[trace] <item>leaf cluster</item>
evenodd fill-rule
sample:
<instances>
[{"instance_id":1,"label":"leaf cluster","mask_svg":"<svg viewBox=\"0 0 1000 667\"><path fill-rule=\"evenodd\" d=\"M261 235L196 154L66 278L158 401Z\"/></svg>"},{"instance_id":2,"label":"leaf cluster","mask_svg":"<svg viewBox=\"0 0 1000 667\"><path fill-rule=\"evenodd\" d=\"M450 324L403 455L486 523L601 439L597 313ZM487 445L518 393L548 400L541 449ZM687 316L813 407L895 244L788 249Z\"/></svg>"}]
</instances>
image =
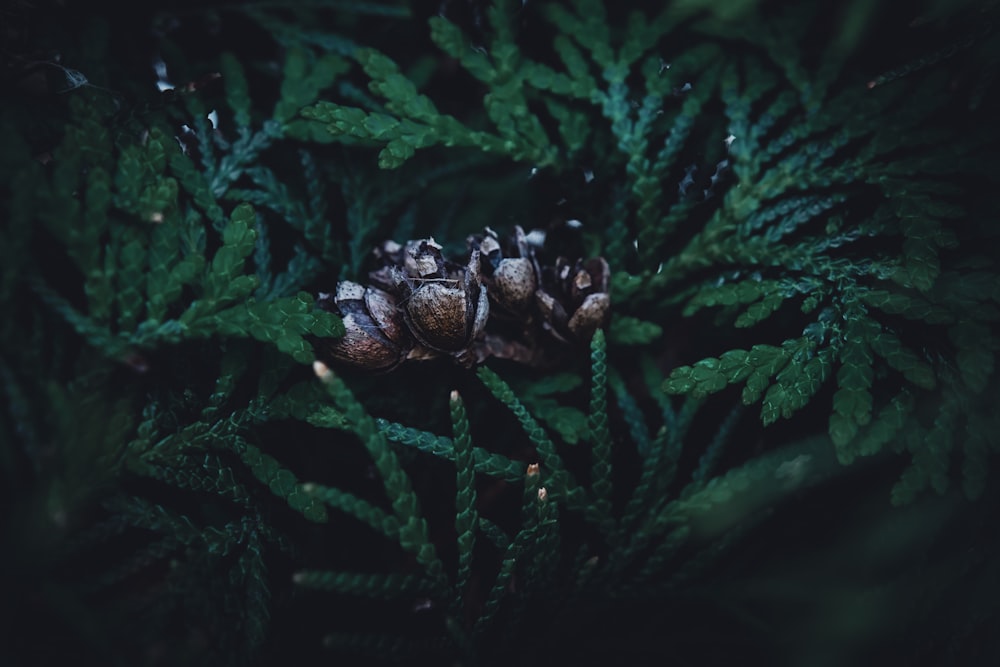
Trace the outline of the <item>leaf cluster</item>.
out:
<instances>
[{"instance_id":1,"label":"leaf cluster","mask_svg":"<svg viewBox=\"0 0 1000 667\"><path fill-rule=\"evenodd\" d=\"M441 111L389 56L369 49L354 52L378 104L372 109L324 100L301 111L305 122L320 124L335 138L375 144L381 168L397 168L423 148L466 147L557 173L571 172L599 154L586 179L611 182L596 217L596 247L613 265L616 308L625 316L694 317L711 308L717 325L747 329L742 346L725 341L694 363L675 368L663 390L701 397L738 384L745 404L761 403L764 425L793 416L834 385L827 429L841 462L877 453L887 445L910 452L914 463L893 493L903 503L924 486L946 489L951 449L964 449L963 485L971 497L982 492L981 462L999 443L981 427L985 405L994 388L998 281L991 224L997 209L983 194L995 183L989 157L998 138L994 127L983 125L982 93L977 87L972 111L943 90L949 75L944 51L867 81L845 70L844 43L858 37L846 19L820 47L823 64L811 73L795 54L807 31L824 17L816 8L804 6L769 16L763 8L745 8L746 30L672 6L657 12L628 11L623 32L613 29L603 2L546 5L522 12L511 3L494 2L482 17L488 27L476 38L442 15L429 20L432 41L482 86L481 109L462 118ZM554 35L546 51L520 33L532 21ZM962 45L995 56L995 41L972 29ZM698 37L696 46L673 47L670 36ZM914 419L924 404L942 406L933 418Z\"/></svg>"},{"instance_id":2,"label":"leaf cluster","mask_svg":"<svg viewBox=\"0 0 1000 667\"><path fill-rule=\"evenodd\" d=\"M795 475L784 473L790 462L823 450L821 441L804 442L713 478L736 421L726 419L677 496L666 492L674 486L697 403L689 400L680 410L663 398L653 419L644 415L620 378L608 368L605 335L599 330L591 343L589 373L583 378L568 373L543 383L543 394L587 383L587 409L572 409L587 425L566 439L560 429L550 434L500 375L486 367L479 368L476 392L510 414L530 447L528 458L515 458L477 443L464 400L456 390L449 399L451 434L441 435L369 416L339 375L317 362L316 371L330 397L297 415L315 425L353 434L369 455L389 505L375 506L341 489L307 482L308 493L399 547L414 564L401 572L312 568L295 573L294 584L338 597L380 599L411 604L416 612L431 615L421 635L383 630L348 634L333 628L325 643L339 652L443 660L457 657L483 664L497 664L515 655L545 656L547 638L559 635L558 623L545 619L572 617L575 605L591 607L622 601L664 600L670 592L690 584L739 537L738 522L745 528L779 498L828 478L839 469L833 457L821 457ZM414 470L426 457L447 461L454 474L453 531L435 526L415 492ZM619 429L621 415L628 424L630 445L639 458L638 478L626 488L616 489L612 447L624 448ZM482 501L482 493L498 484L505 488L506 508ZM663 380L651 366L646 381L654 386ZM451 534L452 546L431 537ZM566 448L582 453L584 461L575 461ZM543 402L541 414L553 412L553 404ZM515 647L497 653L497 646ZM418 451L417 459L402 455Z\"/></svg>"},{"instance_id":3,"label":"leaf cluster","mask_svg":"<svg viewBox=\"0 0 1000 667\"><path fill-rule=\"evenodd\" d=\"M996 263L994 129L996 38L976 28L948 47L882 69L850 55L868 24L893 25L854 4L826 31L827 10L757 3L676 3L655 12L600 2L497 2L452 4L420 26L402 4L322 2L194 8L188 21L254 27L253 54L228 42L183 73L191 80L141 103L91 83L60 92L58 133L27 133L24 109L2 111L0 293L6 316L0 326L0 463L11 512L9 550L30 575L11 583L13 607L28 599L61 624L53 633L89 638L94 654L131 663L162 650L174 662L276 662L323 647L340 657L486 664L580 662L599 656L677 659L661 629L683 636L697 605L739 608L718 580L696 588L762 520L830 477L873 469L894 451L910 461L892 491L895 504L913 503L930 487L954 510L956 477L967 496L993 500L985 476L1000 443L995 409L1000 279ZM446 244L509 213L505 199L515 199L533 218L508 222L545 228L549 254L576 243L612 265L613 317L586 349L567 348L559 368L422 366L393 376L355 377L313 362L313 340L343 334L339 317L314 309L314 294L365 272L374 244L421 229ZM438 53L411 60L389 57L395 29L426 33ZM921 588L916 565L876 598L947 599ZM985 551L937 568L964 583L989 556ZM166 27L157 38L172 76L184 71L180 46ZM972 626L992 618L980 593ZM760 421L743 418L748 405L760 405ZM733 622L733 634L767 634ZM806 41L820 50L815 61L802 55ZM758 541L749 555L779 549Z\"/></svg>"}]
</instances>

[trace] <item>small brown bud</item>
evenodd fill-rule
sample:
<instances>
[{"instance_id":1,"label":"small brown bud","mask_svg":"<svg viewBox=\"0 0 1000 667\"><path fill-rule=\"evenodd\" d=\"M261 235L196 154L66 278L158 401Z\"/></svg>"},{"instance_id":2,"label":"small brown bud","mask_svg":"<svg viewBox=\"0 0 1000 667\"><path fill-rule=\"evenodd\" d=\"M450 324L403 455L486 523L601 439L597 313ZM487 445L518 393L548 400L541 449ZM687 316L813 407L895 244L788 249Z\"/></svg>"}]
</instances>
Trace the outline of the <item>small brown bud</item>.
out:
<instances>
[{"instance_id":1,"label":"small brown bud","mask_svg":"<svg viewBox=\"0 0 1000 667\"><path fill-rule=\"evenodd\" d=\"M397 308L395 299L391 294L374 287L365 287L350 281L343 281L338 284L335 300L335 308L343 318L345 333L342 337L331 341L326 350L335 359L358 368L374 371L388 371L403 361L412 346L402 316Z\"/></svg>"},{"instance_id":2,"label":"small brown bud","mask_svg":"<svg viewBox=\"0 0 1000 667\"><path fill-rule=\"evenodd\" d=\"M426 347L446 353L463 353L483 331L489 311L486 289L480 283L480 252L474 249L466 267L449 266L443 259L438 245L429 240L422 242L415 249L408 244L407 251L409 258L405 260L402 269L396 269L394 274L396 285L403 297L403 312L406 323L417 340Z\"/></svg>"},{"instance_id":3,"label":"small brown bud","mask_svg":"<svg viewBox=\"0 0 1000 667\"><path fill-rule=\"evenodd\" d=\"M473 236L469 238L469 244L480 251L483 257L484 278L490 289L490 297L508 317L520 318L527 314L531 305L534 293L538 285L537 270L523 230L520 226L516 226L514 235L508 245L506 254L494 230L486 227L482 236Z\"/></svg>"},{"instance_id":4,"label":"small brown bud","mask_svg":"<svg viewBox=\"0 0 1000 667\"><path fill-rule=\"evenodd\" d=\"M499 304L509 311L517 313L526 311L530 304L537 286L537 282L531 262L528 258L507 258L500 261L493 275L493 289L491 293Z\"/></svg>"},{"instance_id":5,"label":"small brown bud","mask_svg":"<svg viewBox=\"0 0 1000 667\"><path fill-rule=\"evenodd\" d=\"M546 270L542 287L535 292L536 303L543 319L543 326L559 340L589 341L595 331L606 323L610 315L610 297L608 293L609 268L604 258L598 257L570 264L563 258L558 259L555 266Z\"/></svg>"}]
</instances>

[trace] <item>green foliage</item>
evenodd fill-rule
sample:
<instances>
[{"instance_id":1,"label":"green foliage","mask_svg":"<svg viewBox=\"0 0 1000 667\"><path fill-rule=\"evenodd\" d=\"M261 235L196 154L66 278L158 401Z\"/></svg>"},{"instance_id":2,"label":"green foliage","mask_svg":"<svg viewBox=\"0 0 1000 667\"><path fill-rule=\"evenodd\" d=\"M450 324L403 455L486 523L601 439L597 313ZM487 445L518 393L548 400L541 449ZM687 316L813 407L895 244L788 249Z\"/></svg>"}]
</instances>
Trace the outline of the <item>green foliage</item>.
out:
<instances>
[{"instance_id":1,"label":"green foliage","mask_svg":"<svg viewBox=\"0 0 1000 667\"><path fill-rule=\"evenodd\" d=\"M367 573L327 570L300 571L293 579L297 585L339 595L373 598L418 597L447 614L436 631L442 636L431 643L437 656L460 655L486 657L486 641L493 641L500 617L505 620L504 636L511 637L519 625L561 609L579 595L640 600L685 583L685 575L663 582L658 573L689 541L691 525L711 535L727 528L704 511L745 514L772 503L776 497L825 479L838 469L831 457L805 474L783 476L781 470L806 452L817 453L816 440L776 453L722 479L702 469L677 498L670 500L662 495L684 441L691 410L676 414L668 402L663 404L665 427L644 456L643 482L635 487L625 506L615 509L611 501L612 468L605 339L600 331L591 342L589 426L585 442L575 443L590 452L590 484L576 482L557 446L498 374L484 367L477 372L483 387L510 412L533 446L533 459L517 461L476 449L463 399L454 391L450 398L451 438L370 419L337 375L319 363L317 370L341 419L311 418L312 422L355 434L378 468L400 532L385 531L369 518L371 510L352 514L407 550L424 566L427 576L389 572ZM450 569L437 560L415 497L410 474L397 466L401 458L385 447L386 439L455 465L458 475L455 524L458 565ZM511 531L501 528L477 504L475 475L520 485L520 526ZM582 543L564 545L576 535L563 527L563 515L576 514L595 531ZM381 638L377 646L422 652L429 637L417 642L402 636ZM726 423L709 449L718 449L731 433L731 420ZM498 562L481 554L480 535L497 553ZM715 549L698 556L701 568L723 552ZM556 387L579 384L568 382L568 376L539 381ZM408 543L402 526L411 525L416 543ZM377 648L352 645L353 650L369 653ZM642 417L633 427L649 430ZM619 393L622 403L632 400L627 393ZM737 503L749 503L746 510L736 510ZM380 514L383 528L391 515ZM469 589L473 581L480 581L479 589ZM342 493L331 489L323 493L336 496ZM591 554L583 559L567 555L572 554ZM322 401L311 409L323 412ZM731 514L723 522L740 520Z\"/></svg>"},{"instance_id":2,"label":"green foliage","mask_svg":"<svg viewBox=\"0 0 1000 667\"><path fill-rule=\"evenodd\" d=\"M667 401L661 417L631 425L647 433L662 422L656 444L644 453L642 479L623 506L612 504L611 420L604 335L597 334L590 345L588 437L574 446L589 451L588 484L577 482L560 450L496 373L481 368L479 397L504 403L536 448L525 461L478 448L463 400L453 391L450 402L451 438L373 420L340 378L319 361L314 368L322 383L304 380L275 393L272 382L244 377L249 346L234 347L220 360L216 384L183 405L173 405L170 391L147 404L135 432L123 435L114 464L120 475L146 481L102 500L105 519L74 545L74 558L109 550L126 558L104 562L84 594L90 598L153 575L168 560L171 572L162 585L168 593L154 610L136 619L144 638L165 631L172 613L182 613L221 634L220 620L235 628L218 650L251 656L267 633L272 586L268 571L301 561L289 583L302 590L349 600L362 597L374 602L418 599L446 613L422 638L386 636L374 645L335 646L353 652L376 653L389 644L399 651L431 651L433 655L485 659L500 636L530 641L532 621L572 606L578 597L635 600L660 596L688 582L694 571L663 581L659 570L687 545L701 547L723 528L703 510L734 512L735 496L764 493L751 509L828 477L835 465L774 485L771 477L815 444L797 446L753 463L734 487L701 471L672 501L663 494L681 449L691 410L675 413ZM265 436L268 424L295 431L295 424L311 424L333 450L359 449L370 459L381 490L368 497L325 482L321 470L297 474L284 465ZM300 555L291 537L316 526L334 536L345 529L345 520L367 528L367 537L398 547L400 555L378 569L336 567L343 557L328 552L329 565ZM454 548L445 546L424 513L414 485L421 461L404 456L410 448L429 458L448 461L456 475ZM476 489L489 479L511 483L520 526L501 528L507 509L482 506ZM169 505L155 500L154 482L174 490ZM575 515L591 528L581 535L562 520ZM724 551L699 552L699 567L706 567ZM292 511L278 529L271 518L281 514L274 501ZM184 511L185 498L198 499L200 512ZM457 565L441 559L440 551L457 551ZM622 405L633 399L612 381ZM139 549L115 549L125 537ZM719 443L729 438L730 423L716 436ZM224 617L212 619L220 605L227 610ZM694 525L703 535L691 542Z\"/></svg>"},{"instance_id":3,"label":"green foliage","mask_svg":"<svg viewBox=\"0 0 1000 667\"><path fill-rule=\"evenodd\" d=\"M12 234L45 232L54 239L65 239L70 265L61 270L75 272L82 277L84 300L75 304L46 283L46 275L28 271L22 278L40 299L66 320L79 334L109 359L122 359L138 351L209 336L246 336L270 343L304 363L313 359L303 335L334 336L343 334L337 317L311 310L312 298L306 294L272 299L259 303L247 299L260 282L245 264L256 248L255 211L247 204L237 205L227 217L212 195L213 190L173 139L154 126L144 138L116 152L97 106L86 106L80 97L73 102L80 120L67 128L66 138L54 155L58 168L49 176L37 165L28 166L20 177L32 198L11 221ZM78 171L87 174L86 182L78 182ZM214 225L218 235L208 234Z\"/></svg>"},{"instance_id":4,"label":"green foliage","mask_svg":"<svg viewBox=\"0 0 1000 667\"><path fill-rule=\"evenodd\" d=\"M111 664L268 664L296 658L425 664L722 663L714 645L740 646L744 662L815 662L844 599L792 580L803 532L842 535L828 553L864 564L859 600L883 600L893 628L905 616L956 633L941 664L970 662L957 646L996 623L993 610L996 540L965 548L961 529L986 530L997 496L987 472L1000 447L996 399L1000 278L996 258L996 72L1000 43L985 25L997 10L975 4L920 3L926 51L879 61L871 44L901 31L897 13L858 1L835 9L799 4L681 2L659 10L600 2L445 2L432 17L419 4L334 1L140 10L174 90L157 92L131 37L120 18L48 27L59 61L35 62L48 42L16 24L1 63L12 102L1 107L0 227L0 458L9 566L4 583L18 630L44 628L52 639L33 660L52 664L85 656ZM611 266L611 317L588 343L555 344L537 322L500 321L498 330L541 351L529 366L493 359L472 370L446 360L408 362L390 374L364 377L322 362L323 340L344 334L339 316L316 308L315 296L346 278L363 282L381 241L433 236L457 257L466 234L515 225L546 232L539 263L601 255ZM846 530L890 497L900 516L956 528L909 547L894 563L873 562ZM777 563L790 586L830 605L800 649L783 618L760 615L763 563ZM907 656L926 644L892 634L856 642ZM952 620L926 609L961 607L951 586L976 602ZM707 626L717 641L684 644ZM760 643L800 654L756 655ZM899 572L884 587L872 572Z\"/></svg>"},{"instance_id":5,"label":"green foliage","mask_svg":"<svg viewBox=\"0 0 1000 667\"><path fill-rule=\"evenodd\" d=\"M455 585L455 606L461 608L464 593L469 583L478 521L478 513L476 507L476 496L475 475L472 456L472 444L467 416L460 395L453 391L450 401L450 409L457 476L456 520L455 527L458 538L459 562Z\"/></svg>"},{"instance_id":6,"label":"green foliage","mask_svg":"<svg viewBox=\"0 0 1000 667\"><path fill-rule=\"evenodd\" d=\"M517 387L519 398L539 420L557 433L566 443L575 444L588 434L588 426L585 413L578 408L559 402L555 397L574 390L580 386L580 377L573 374L559 374L533 381Z\"/></svg>"},{"instance_id":7,"label":"green foliage","mask_svg":"<svg viewBox=\"0 0 1000 667\"><path fill-rule=\"evenodd\" d=\"M986 226L960 231L950 222L967 214L957 176L982 177L997 133L963 134L961 124L943 128L929 122L944 113L943 77L934 72L883 86L900 75L885 75L869 85L836 86L838 56L813 81L794 60L794 36L761 29L763 54L718 65L721 47L710 38L719 27L710 21L693 24L707 39L667 63L654 47L679 24L684 11L673 7L652 16L631 12L626 40L608 29L603 5L597 1L569 8L549 2L537 12L559 35L552 41L557 63L534 60L519 47L509 2L490 7L488 40L480 45L444 16L429 20L434 43L485 86L482 123L471 127L438 110L387 56L366 49L355 54L383 108L375 112L328 101L303 109L303 117L325 125L331 134L381 145L379 165L395 169L421 148L437 145L471 147L544 169L568 170L586 144L607 147L597 166L598 178L624 178L624 199L607 231L604 253L618 269L635 265L637 281L616 275L618 306L641 312L681 303L685 318L715 307L738 328L751 328L776 319L802 327L796 306L807 316L804 336L735 349L674 370L664 387L668 392L703 395L745 382L744 403L763 400L762 419L766 425L799 412L830 381L837 383L828 428L841 460L849 463L858 453L858 439L872 420L874 381L888 370L898 372L920 395L933 391L946 365L960 363L975 387L985 387L992 370L997 272L983 265L973 274L966 267L976 248L960 256L948 252L986 232ZM921 351L896 333L895 315L922 321L929 330L919 338L941 339L938 326L961 321L978 327L974 355L954 341L972 339L947 330L953 346ZM709 214L690 190L709 173L696 166L678 170L677 157L695 147L716 163L702 197L722 199ZM660 332L659 326L627 316L614 319L610 335L617 342L647 343ZM702 109L713 99L724 107L715 131L693 131L706 122ZM956 301L945 288L971 280L981 284ZM678 196L671 200L662 184L682 173ZM808 25L809 10L787 15L787 25ZM564 437L578 438L566 417L554 419ZM680 225L693 217L704 220L692 235ZM588 121L584 106L593 107L606 125ZM621 241L634 238L634 253ZM629 90L630 75L642 88ZM688 91L681 103L671 98Z\"/></svg>"},{"instance_id":8,"label":"green foliage","mask_svg":"<svg viewBox=\"0 0 1000 667\"><path fill-rule=\"evenodd\" d=\"M395 453L389 446L384 434L378 429L375 422L364 410L340 379L321 363L317 361L317 374L327 387L334 404L341 412L348 427L359 437L372 458L392 505L394 515L399 524L398 538L403 549L413 553L417 560L426 570L430 580L440 579L444 568L428 536L426 520L421 515L417 498L412 490L410 482Z\"/></svg>"},{"instance_id":9,"label":"green foliage","mask_svg":"<svg viewBox=\"0 0 1000 667\"><path fill-rule=\"evenodd\" d=\"M763 398L762 418L765 424L801 410L831 377L837 382L828 430L843 463L880 449L864 432L881 427L872 423L876 381L890 371L901 374L906 393L915 392L921 402L944 404L933 391L963 354L959 346L936 343L920 350L915 341L941 339L944 332L954 341L952 322L967 323L978 330L977 353L982 361L978 390L985 388L997 342L989 322L995 321L994 273L969 270L980 250L971 246L961 259L941 252L958 248L960 237L946 222L962 215L960 189L924 167L958 150L968 156L968 174L979 175L982 151L995 137L969 137L916 126L939 111L934 104L911 105L893 115L892 125L910 128L907 146L898 147L884 140L866 141L863 148L850 150L850 143L871 135L871 124L843 125L821 145L812 138L829 131L830 119L849 104L864 105L868 113L888 113L907 88L880 95L851 90L824 102L823 112L814 114L780 140L784 158L763 157L775 149L757 144L752 138L764 135L745 114L757 90L739 94L735 75L722 89L735 139L730 147L738 184L688 247L664 265L658 277L724 262L730 274L685 292L686 315L706 307L721 306L737 327L753 326L798 302L803 313L818 315L806 324L803 337L786 339L780 346L761 345L735 350L675 369L663 387L669 392L715 393L730 384L744 384L743 401L748 404ZM868 198L874 190L880 200L853 229L846 228L843 216L827 214ZM980 284L953 300L947 288L969 279ZM833 193L822 197L781 197L805 191L821 187ZM910 94L941 84L935 76L912 84ZM882 239L874 254L854 251L851 246ZM898 334L896 316L917 322ZM839 154L845 157L828 167L819 166ZM964 236L971 242L980 232L971 230ZM974 403L961 410L971 419ZM925 458L914 458L914 465L922 468ZM795 244L783 242L793 232ZM932 141L948 148L927 147ZM894 149L892 161L883 156ZM962 389L949 387L942 394ZM896 419L891 410L884 418Z\"/></svg>"}]
</instances>

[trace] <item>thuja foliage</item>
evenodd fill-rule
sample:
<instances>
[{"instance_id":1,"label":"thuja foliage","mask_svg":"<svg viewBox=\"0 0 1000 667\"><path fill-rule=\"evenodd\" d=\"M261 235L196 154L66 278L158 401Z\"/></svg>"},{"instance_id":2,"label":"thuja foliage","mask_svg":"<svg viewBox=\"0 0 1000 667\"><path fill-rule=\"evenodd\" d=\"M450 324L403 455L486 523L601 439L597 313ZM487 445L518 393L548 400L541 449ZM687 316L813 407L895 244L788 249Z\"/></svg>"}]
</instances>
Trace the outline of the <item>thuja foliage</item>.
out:
<instances>
[{"instance_id":1,"label":"thuja foliage","mask_svg":"<svg viewBox=\"0 0 1000 667\"><path fill-rule=\"evenodd\" d=\"M732 26L685 21L686 9L670 6L652 16L633 10L621 35L612 29L601 1L540 7L537 18L555 33L549 54L533 54L519 44L513 8L497 2L486 12L490 29L480 45L444 16L430 19L431 39L486 87L480 124L470 125L442 112L385 55L369 49L355 54L385 108L373 111L328 101L305 108L301 116L324 124L334 136L365 139L380 145L379 166L396 168L420 149L441 144L503 154L539 169L571 170L598 153L588 177L615 180L602 250L619 270L614 280L619 308L650 313L681 305L683 317L714 307L718 324L750 329L780 319L789 333L739 337L762 342L730 347L672 371L662 388L669 393L703 397L733 385L741 386L744 404L760 403L763 424L792 416L829 384L834 384L828 430L840 460L847 463L890 446L913 457L893 494L904 503L925 487L947 488L952 449L962 449L965 492L974 497L983 492L983 462L998 445L985 412L993 383L999 277L985 239L994 239L992 209L970 210L969 194L996 181L991 155L997 139L995 127L969 133L960 123L945 128L933 120L958 102L943 89L950 71L932 71L905 79L894 73L868 81L838 68L847 34L826 44L815 72L796 61L799 30L817 17L815 8L800 9L767 22L751 11L739 31L759 35L759 53L727 60L726 48L737 36ZM683 50L668 45L678 30L703 37Z\"/></svg>"},{"instance_id":2,"label":"thuja foliage","mask_svg":"<svg viewBox=\"0 0 1000 667\"><path fill-rule=\"evenodd\" d=\"M86 652L112 664L262 664L324 653L352 661L465 664L715 661L741 654L779 665L820 650L779 637L781 623L747 620L731 571L744 558L782 561L766 525L788 502L842 479L831 506L853 508L856 493L907 506L942 495L932 522L943 543L982 524L966 502L996 502L986 470L998 442L995 363L1000 276L996 264L995 74L1000 55L989 6L923 7L926 29L893 60L877 60L868 26L902 31L892 8L686 2L653 12L594 1L528 2L409 4L335 2L168 7L86 21L17 11L3 81L16 93L0 114L4 225L0 231L2 459L14 568L4 572L14 605L26 600L14 652L39 665ZM612 317L606 329L531 369L494 360L471 370L441 360L409 363L391 374L367 377L316 359L323 341L344 334L339 318L314 306L341 278L364 281L377 243L431 235L459 253L466 235L517 224L545 235L540 255L603 256L612 268ZM968 642L997 618L976 577L996 575L996 539L956 558L933 553L858 596L913 608L912 619L938 631L937 659L962 662ZM965 592L968 613L947 619L932 610ZM71 642L20 646L37 626ZM926 649L890 632L879 644L907 654ZM154 54L121 35L149 34ZM863 547L830 549L865 561ZM713 641L684 641L711 627ZM832 522L816 511L807 526Z\"/></svg>"}]
</instances>

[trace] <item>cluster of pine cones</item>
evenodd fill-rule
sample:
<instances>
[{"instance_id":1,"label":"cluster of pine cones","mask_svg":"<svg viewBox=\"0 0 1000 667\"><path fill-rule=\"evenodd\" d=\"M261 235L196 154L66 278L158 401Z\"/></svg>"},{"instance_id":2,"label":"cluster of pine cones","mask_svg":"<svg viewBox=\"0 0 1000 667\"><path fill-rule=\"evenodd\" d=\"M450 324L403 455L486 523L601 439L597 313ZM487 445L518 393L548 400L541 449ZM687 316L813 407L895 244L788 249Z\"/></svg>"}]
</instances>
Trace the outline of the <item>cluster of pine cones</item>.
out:
<instances>
[{"instance_id":1,"label":"cluster of pine cones","mask_svg":"<svg viewBox=\"0 0 1000 667\"><path fill-rule=\"evenodd\" d=\"M549 265L540 265L535 238L544 242L544 233L527 234L518 226L511 238L502 241L491 228L468 238L468 261L456 262L446 258L433 238L413 240L401 244L388 240L374 251L382 266L369 274L370 285L341 280L333 294L320 293L319 307L342 315L346 335L328 342L320 354L335 362L374 372L390 371L405 361L449 356L470 367L492 356L510 359L533 365L542 365L552 345L589 341L596 329L605 325L610 314L609 267L602 257L571 261L559 256Z\"/></svg>"}]
</instances>

